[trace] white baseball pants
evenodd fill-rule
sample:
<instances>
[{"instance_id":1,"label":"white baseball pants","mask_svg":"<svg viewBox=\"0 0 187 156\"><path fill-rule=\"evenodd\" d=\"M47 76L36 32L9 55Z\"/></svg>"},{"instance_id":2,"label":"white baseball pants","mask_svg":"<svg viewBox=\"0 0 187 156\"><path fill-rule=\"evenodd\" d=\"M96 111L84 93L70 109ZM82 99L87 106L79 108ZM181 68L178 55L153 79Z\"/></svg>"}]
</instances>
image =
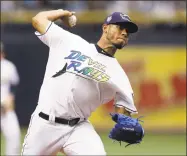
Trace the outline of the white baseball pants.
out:
<instances>
[{"instance_id":1,"label":"white baseball pants","mask_svg":"<svg viewBox=\"0 0 187 156\"><path fill-rule=\"evenodd\" d=\"M54 155L55 153L62 152L62 151L67 155L106 155L103 144L101 140L99 135L97 134L92 125L89 121L82 121L73 127L68 126L70 125L66 125L55 123L50 123L50 122L39 117L38 113L34 113L31 117L31 119L27 134L26 135L24 141L21 155Z\"/></svg>"}]
</instances>

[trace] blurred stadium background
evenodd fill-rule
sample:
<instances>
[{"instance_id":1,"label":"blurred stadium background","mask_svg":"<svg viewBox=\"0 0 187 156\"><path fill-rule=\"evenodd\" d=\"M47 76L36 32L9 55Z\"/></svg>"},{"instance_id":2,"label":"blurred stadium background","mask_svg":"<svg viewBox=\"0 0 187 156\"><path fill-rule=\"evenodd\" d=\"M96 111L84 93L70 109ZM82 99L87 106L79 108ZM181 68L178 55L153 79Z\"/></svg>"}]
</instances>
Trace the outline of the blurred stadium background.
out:
<instances>
[{"instance_id":1,"label":"blurred stadium background","mask_svg":"<svg viewBox=\"0 0 187 156\"><path fill-rule=\"evenodd\" d=\"M18 69L21 81L16 96L16 110L22 130L22 140L24 136L32 113L36 106L39 92L43 77L48 54L48 48L37 39L34 34L34 30L31 25L31 18L38 12L42 10L58 9L60 8L75 11L78 18L78 23L76 27L68 30L79 35L91 42L96 42L99 38L101 34L101 25L107 15L115 11L120 11L129 15L139 26L139 32L131 36L128 46L115 55L128 75L135 93L135 102L139 112L138 116L143 116L145 132L145 136L142 144L132 146L125 148L123 143L121 147L118 143L114 143L107 137L110 130L114 124L109 117L109 112L113 111L112 101L100 107L92 115L90 119L103 140L108 155L186 155L186 1L72 1L43 0L37 1L24 0L22 1L1 1L1 39L4 44L8 59L15 63ZM4 155L4 139L1 135L1 155ZM66 29L61 23L57 21L60 25Z\"/></svg>"}]
</instances>

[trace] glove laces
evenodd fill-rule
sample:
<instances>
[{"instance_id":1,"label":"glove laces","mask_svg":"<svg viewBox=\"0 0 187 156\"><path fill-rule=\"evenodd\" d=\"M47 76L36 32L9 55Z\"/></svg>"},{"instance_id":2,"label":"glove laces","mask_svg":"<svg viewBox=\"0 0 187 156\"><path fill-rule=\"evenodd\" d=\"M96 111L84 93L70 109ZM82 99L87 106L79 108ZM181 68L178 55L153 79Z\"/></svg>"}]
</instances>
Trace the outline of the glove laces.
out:
<instances>
[{"instance_id":1,"label":"glove laces","mask_svg":"<svg viewBox=\"0 0 187 156\"><path fill-rule=\"evenodd\" d=\"M138 143L130 143L125 146L125 148L129 146L130 145L136 144L140 144L140 142L136 142ZM118 141L121 147L121 142L123 141ZM116 140L113 140L113 144L115 141Z\"/></svg>"},{"instance_id":2,"label":"glove laces","mask_svg":"<svg viewBox=\"0 0 187 156\"><path fill-rule=\"evenodd\" d=\"M129 146L130 145L137 144L141 144L139 142L137 143L130 143L125 146L125 148Z\"/></svg>"},{"instance_id":3,"label":"glove laces","mask_svg":"<svg viewBox=\"0 0 187 156\"><path fill-rule=\"evenodd\" d=\"M137 121L145 122L139 119L144 117L145 116L141 116L137 118Z\"/></svg>"}]
</instances>

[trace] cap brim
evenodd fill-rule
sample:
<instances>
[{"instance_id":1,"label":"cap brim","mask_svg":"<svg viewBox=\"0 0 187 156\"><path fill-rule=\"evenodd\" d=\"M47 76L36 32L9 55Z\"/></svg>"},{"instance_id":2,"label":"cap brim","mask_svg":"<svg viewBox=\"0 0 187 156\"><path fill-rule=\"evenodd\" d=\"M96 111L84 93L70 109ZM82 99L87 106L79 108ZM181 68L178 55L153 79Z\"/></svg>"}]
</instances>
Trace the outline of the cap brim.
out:
<instances>
[{"instance_id":1,"label":"cap brim","mask_svg":"<svg viewBox=\"0 0 187 156\"><path fill-rule=\"evenodd\" d=\"M124 29L125 27L128 31L128 33L134 33L138 31L138 26L134 23L129 21L127 22L118 22L115 24L119 24L124 26Z\"/></svg>"}]
</instances>

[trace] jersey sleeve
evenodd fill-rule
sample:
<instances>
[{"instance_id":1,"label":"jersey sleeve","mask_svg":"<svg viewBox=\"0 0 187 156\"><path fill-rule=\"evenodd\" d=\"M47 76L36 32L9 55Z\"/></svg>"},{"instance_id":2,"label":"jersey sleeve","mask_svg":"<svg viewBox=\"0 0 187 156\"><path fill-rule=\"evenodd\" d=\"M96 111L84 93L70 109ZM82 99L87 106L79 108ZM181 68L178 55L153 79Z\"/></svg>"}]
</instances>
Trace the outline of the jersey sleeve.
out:
<instances>
[{"instance_id":1,"label":"jersey sleeve","mask_svg":"<svg viewBox=\"0 0 187 156\"><path fill-rule=\"evenodd\" d=\"M45 44L49 47L54 47L58 45L59 43L63 42L68 41L73 38L73 34L65 30L59 26L57 25L53 22L52 22L47 26L46 31L44 34L41 34L37 31L35 31L35 35Z\"/></svg>"},{"instance_id":2,"label":"jersey sleeve","mask_svg":"<svg viewBox=\"0 0 187 156\"><path fill-rule=\"evenodd\" d=\"M136 108L134 104L133 95L133 93L129 93L131 92L124 94L123 95L119 93L116 93L116 95L114 101L114 105L116 106L123 107L129 112L132 114L136 114L138 113Z\"/></svg>"},{"instance_id":3,"label":"jersey sleeve","mask_svg":"<svg viewBox=\"0 0 187 156\"><path fill-rule=\"evenodd\" d=\"M114 100L114 105L118 106L125 107L126 110L132 114L136 114L138 113L136 108L134 104L134 100L133 97L134 95L132 87L128 78L128 77L125 72L119 64L117 63L116 67L115 65L115 70L113 71L112 78L113 85L115 86L116 90L116 94Z\"/></svg>"}]
</instances>

